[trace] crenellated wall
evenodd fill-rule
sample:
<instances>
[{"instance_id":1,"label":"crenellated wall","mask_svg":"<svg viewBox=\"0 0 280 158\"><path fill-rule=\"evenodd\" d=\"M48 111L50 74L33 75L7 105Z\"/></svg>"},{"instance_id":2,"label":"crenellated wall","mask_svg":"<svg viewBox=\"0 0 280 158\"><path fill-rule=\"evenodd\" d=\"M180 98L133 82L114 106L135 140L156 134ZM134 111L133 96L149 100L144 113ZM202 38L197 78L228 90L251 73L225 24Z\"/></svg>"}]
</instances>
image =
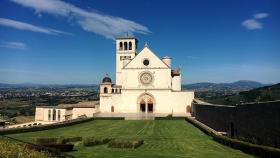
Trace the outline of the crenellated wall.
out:
<instances>
[{"instance_id":1,"label":"crenellated wall","mask_svg":"<svg viewBox=\"0 0 280 158\"><path fill-rule=\"evenodd\" d=\"M193 112L193 116L195 116L197 120L218 131L223 131L228 132L229 136L236 137L242 139L247 139L252 142L268 145L275 147L280 147L280 101L274 101L272 102L254 103L248 104L244 104L236 106L212 105L193 104L192 108Z\"/></svg>"}]
</instances>

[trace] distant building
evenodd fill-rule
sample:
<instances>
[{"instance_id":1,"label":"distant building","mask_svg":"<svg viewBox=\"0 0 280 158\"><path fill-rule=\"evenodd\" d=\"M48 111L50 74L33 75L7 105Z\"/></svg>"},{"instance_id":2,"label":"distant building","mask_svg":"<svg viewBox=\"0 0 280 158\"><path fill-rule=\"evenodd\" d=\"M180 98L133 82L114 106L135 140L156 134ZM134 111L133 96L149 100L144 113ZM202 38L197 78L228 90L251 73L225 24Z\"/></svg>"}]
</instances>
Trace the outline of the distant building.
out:
<instances>
[{"instance_id":1,"label":"distant building","mask_svg":"<svg viewBox=\"0 0 280 158\"><path fill-rule=\"evenodd\" d=\"M57 106L37 106L36 108L35 121L58 122L65 121L75 119L82 117L93 117L93 114L97 112L98 111L99 103L98 101L89 101L87 102L80 102L77 104L60 104Z\"/></svg>"},{"instance_id":2,"label":"distant building","mask_svg":"<svg viewBox=\"0 0 280 158\"><path fill-rule=\"evenodd\" d=\"M172 58L166 56L160 59L146 44L142 50L137 54L137 39L133 37L127 36L116 39L116 83L114 84L111 79L107 76L103 79L100 88L100 113L131 113L144 114L151 113L155 115L158 114L173 114L185 116L185 115L189 115L192 102L194 98L194 91L181 91L181 77L182 75L180 69L172 70Z\"/></svg>"}]
</instances>

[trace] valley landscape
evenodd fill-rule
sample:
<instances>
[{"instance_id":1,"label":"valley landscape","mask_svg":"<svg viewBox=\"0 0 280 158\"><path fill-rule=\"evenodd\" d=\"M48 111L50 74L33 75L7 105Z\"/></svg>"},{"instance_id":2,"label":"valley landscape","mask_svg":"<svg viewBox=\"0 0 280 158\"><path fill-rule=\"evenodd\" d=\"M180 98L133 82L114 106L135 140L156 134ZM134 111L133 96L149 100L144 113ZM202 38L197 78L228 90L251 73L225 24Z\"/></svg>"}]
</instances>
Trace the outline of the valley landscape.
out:
<instances>
[{"instance_id":1,"label":"valley landscape","mask_svg":"<svg viewBox=\"0 0 280 158\"><path fill-rule=\"evenodd\" d=\"M235 1L217 0L200 1L194 0L133 0L112 1L94 0L81 1L73 0L0 0L0 158L153 158L280 158L280 44L280 20L280 1L274 0Z\"/></svg>"},{"instance_id":2,"label":"valley landscape","mask_svg":"<svg viewBox=\"0 0 280 158\"><path fill-rule=\"evenodd\" d=\"M81 101L98 100L98 85L51 85L29 84L8 84L0 83L0 118L3 120L7 120L12 123L22 123L34 120L35 108L37 106L52 106L60 104L70 104L77 103ZM253 81L243 81L245 80L231 83L206 83L186 84L182 86L183 89L188 90L194 90L196 98L198 98L209 103L225 105L235 105L243 103L279 100L280 98L280 89L279 84L264 84Z\"/></svg>"}]
</instances>

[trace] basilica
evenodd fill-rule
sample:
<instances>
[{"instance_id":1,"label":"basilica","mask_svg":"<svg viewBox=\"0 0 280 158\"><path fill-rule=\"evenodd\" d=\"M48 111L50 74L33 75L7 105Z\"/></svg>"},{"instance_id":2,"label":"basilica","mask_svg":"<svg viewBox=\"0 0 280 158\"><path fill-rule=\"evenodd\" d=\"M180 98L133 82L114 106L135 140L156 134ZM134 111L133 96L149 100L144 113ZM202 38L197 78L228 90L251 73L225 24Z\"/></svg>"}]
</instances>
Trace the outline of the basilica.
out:
<instances>
[{"instance_id":1,"label":"basilica","mask_svg":"<svg viewBox=\"0 0 280 158\"><path fill-rule=\"evenodd\" d=\"M104 77L100 86L100 104L99 109L100 113L116 113L159 114L167 114L180 115L184 116L190 113L191 105L194 98L194 91L185 91L181 90L181 77L182 79L181 69L172 69L172 58L167 56L160 58L153 52L147 44L138 52L137 50L138 44L137 39L128 35L116 39L116 81L114 84L109 76Z\"/></svg>"},{"instance_id":2,"label":"basilica","mask_svg":"<svg viewBox=\"0 0 280 158\"><path fill-rule=\"evenodd\" d=\"M108 75L104 77L100 86L100 101L91 101L81 102L77 104L61 104L57 106L37 106L36 109L35 119L36 123L46 124L50 123L61 122L84 117L124 117L127 119L139 119L144 118L139 116L148 115L154 117L158 116L163 117L170 115L175 116L186 116L190 115L191 107L194 97L194 91L181 91L181 79L182 75L180 69L172 69L172 58L167 56L160 58L151 50L147 44L138 53L137 48L137 39L127 35L127 36L116 39L116 81L114 84ZM129 114L134 116L130 117L129 118Z\"/></svg>"}]
</instances>

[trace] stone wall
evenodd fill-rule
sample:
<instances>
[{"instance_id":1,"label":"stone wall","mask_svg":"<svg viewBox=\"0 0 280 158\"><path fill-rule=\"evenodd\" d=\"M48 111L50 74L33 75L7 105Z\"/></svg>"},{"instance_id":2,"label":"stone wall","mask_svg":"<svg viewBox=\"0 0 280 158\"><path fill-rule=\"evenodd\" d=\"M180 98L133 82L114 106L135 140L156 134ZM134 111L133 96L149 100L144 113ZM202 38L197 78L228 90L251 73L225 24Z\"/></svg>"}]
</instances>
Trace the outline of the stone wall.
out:
<instances>
[{"instance_id":1,"label":"stone wall","mask_svg":"<svg viewBox=\"0 0 280 158\"><path fill-rule=\"evenodd\" d=\"M274 101L272 102L254 103L248 104L244 104L236 106L215 105L211 105L193 104L192 108L193 112L193 116L195 116L197 120L218 131L222 131L227 132L229 136L247 140L255 143L273 146L274 147L280 147L280 101Z\"/></svg>"},{"instance_id":2,"label":"stone wall","mask_svg":"<svg viewBox=\"0 0 280 158\"><path fill-rule=\"evenodd\" d=\"M235 107L231 106L210 105L208 105L194 104L192 107L193 113L197 120L205 124L206 124L217 131L227 131L229 128L229 123L233 116L233 112L235 109Z\"/></svg>"}]
</instances>

